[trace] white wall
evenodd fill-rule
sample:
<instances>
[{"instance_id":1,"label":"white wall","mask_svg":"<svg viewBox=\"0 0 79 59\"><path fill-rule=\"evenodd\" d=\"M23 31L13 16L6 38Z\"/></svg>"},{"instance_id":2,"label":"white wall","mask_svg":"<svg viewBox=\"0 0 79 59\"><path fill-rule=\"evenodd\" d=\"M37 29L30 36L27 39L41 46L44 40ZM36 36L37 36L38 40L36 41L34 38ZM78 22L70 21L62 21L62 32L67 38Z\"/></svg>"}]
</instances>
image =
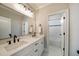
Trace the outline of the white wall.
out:
<instances>
[{"instance_id":1,"label":"white wall","mask_svg":"<svg viewBox=\"0 0 79 59\"><path fill-rule=\"evenodd\" d=\"M77 52L78 49L79 51L79 4L70 4L70 55L78 55Z\"/></svg>"},{"instance_id":2,"label":"white wall","mask_svg":"<svg viewBox=\"0 0 79 59\"><path fill-rule=\"evenodd\" d=\"M48 33L48 15L55 12L60 11L64 9L67 9L68 8L68 4L62 3L63 4L59 3L54 3L56 4L52 4L38 10L37 9L36 16L36 25L39 26L37 25L42 24L43 30L43 32L45 36L45 47L47 47L47 43Z\"/></svg>"}]
</instances>

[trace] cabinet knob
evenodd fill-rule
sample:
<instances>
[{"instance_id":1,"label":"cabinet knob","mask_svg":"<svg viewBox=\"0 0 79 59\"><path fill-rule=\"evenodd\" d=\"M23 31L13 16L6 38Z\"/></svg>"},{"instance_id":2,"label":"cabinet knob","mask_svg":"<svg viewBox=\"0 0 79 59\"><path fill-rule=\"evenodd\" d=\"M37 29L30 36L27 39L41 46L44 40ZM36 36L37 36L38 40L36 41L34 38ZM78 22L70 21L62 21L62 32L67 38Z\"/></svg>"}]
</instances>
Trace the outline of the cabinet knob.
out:
<instances>
[{"instance_id":1,"label":"cabinet knob","mask_svg":"<svg viewBox=\"0 0 79 59\"><path fill-rule=\"evenodd\" d=\"M38 43L34 44L37 45L38 45Z\"/></svg>"},{"instance_id":2,"label":"cabinet knob","mask_svg":"<svg viewBox=\"0 0 79 59\"><path fill-rule=\"evenodd\" d=\"M37 52L39 50L37 49L34 51Z\"/></svg>"}]
</instances>

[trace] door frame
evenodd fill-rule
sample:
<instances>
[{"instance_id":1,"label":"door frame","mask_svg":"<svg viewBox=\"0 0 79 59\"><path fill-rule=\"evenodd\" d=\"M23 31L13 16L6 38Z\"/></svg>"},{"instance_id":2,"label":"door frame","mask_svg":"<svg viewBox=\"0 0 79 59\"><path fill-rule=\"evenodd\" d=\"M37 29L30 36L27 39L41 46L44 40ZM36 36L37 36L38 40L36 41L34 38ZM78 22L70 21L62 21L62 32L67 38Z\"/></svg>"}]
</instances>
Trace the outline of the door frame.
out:
<instances>
[{"instance_id":1,"label":"door frame","mask_svg":"<svg viewBox=\"0 0 79 59\"><path fill-rule=\"evenodd\" d=\"M63 55L67 56L70 55L70 45L69 41L70 43L69 37L70 39L70 27L69 14L69 9L65 9L55 12L53 12L49 14L48 13L48 18L49 20L49 16L52 15L62 13L66 13L66 21L65 26L66 24L65 29L65 54ZM49 26L48 29L49 31ZM47 43L48 45L48 40Z\"/></svg>"}]
</instances>

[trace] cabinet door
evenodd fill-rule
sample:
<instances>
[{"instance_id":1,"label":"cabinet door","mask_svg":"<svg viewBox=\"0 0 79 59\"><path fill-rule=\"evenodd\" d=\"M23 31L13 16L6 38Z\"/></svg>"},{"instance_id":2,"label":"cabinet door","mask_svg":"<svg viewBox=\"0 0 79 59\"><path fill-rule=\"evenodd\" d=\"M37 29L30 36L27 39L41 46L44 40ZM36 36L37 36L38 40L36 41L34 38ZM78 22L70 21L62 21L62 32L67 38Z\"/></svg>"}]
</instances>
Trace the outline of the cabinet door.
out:
<instances>
[{"instance_id":1,"label":"cabinet door","mask_svg":"<svg viewBox=\"0 0 79 59\"><path fill-rule=\"evenodd\" d=\"M29 56L38 56L38 52L39 50L38 49L39 45L35 45L36 42L31 45L32 47L32 48L29 52L29 53L25 55Z\"/></svg>"},{"instance_id":2,"label":"cabinet door","mask_svg":"<svg viewBox=\"0 0 79 59\"><path fill-rule=\"evenodd\" d=\"M23 49L13 54L12 56L24 56L28 55L29 52L32 51L33 47L32 45L28 45L30 46L26 47Z\"/></svg>"},{"instance_id":3,"label":"cabinet door","mask_svg":"<svg viewBox=\"0 0 79 59\"><path fill-rule=\"evenodd\" d=\"M43 52L44 48L44 39L41 39L40 42L39 47L40 45L38 53L40 56Z\"/></svg>"},{"instance_id":4,"label":"cabinet door","mask_svg":"<svg viewBox=\"0 0 79 59\"><path fill-rule=\"evenodd\" d=\"M42 54L44 47L43 42L45 42L41 39L39 39L39 40L35 42L32 44L33 48L33 50L29 52L29 54L27 55L34 56L40 56Z\"/></svg>"},{"instance_id":5,"label":"cabinet door","mask_svg":"<svg viewBox=\"0 0 79 59\"><path fill-rule=\"evenodd\" d=\"M39 52L38 54L39 49L40 45L39 47L40 42L39 41L41 40L39 40L33 43L33 47L32 54L30 55L34 56L38 56Z\"/></svg>"}]
</instances>

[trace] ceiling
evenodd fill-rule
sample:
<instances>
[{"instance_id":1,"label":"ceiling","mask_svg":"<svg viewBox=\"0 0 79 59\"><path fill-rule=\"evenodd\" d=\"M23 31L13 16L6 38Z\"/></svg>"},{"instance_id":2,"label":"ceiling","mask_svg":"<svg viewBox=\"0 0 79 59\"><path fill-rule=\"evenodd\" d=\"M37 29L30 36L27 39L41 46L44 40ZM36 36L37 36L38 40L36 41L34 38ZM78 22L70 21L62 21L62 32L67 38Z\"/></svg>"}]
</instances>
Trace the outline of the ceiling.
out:
<instances>
[{"instance_id":1,"label":"ceiling","mask_svg":"<svg viewBox=\"0 0 79 59\"><path fill-rule=\"evenodd\" d=\"M30 6L36 10L44 7L50 4L51 3L29 3Z\"/></svg>"}]
</instances>

